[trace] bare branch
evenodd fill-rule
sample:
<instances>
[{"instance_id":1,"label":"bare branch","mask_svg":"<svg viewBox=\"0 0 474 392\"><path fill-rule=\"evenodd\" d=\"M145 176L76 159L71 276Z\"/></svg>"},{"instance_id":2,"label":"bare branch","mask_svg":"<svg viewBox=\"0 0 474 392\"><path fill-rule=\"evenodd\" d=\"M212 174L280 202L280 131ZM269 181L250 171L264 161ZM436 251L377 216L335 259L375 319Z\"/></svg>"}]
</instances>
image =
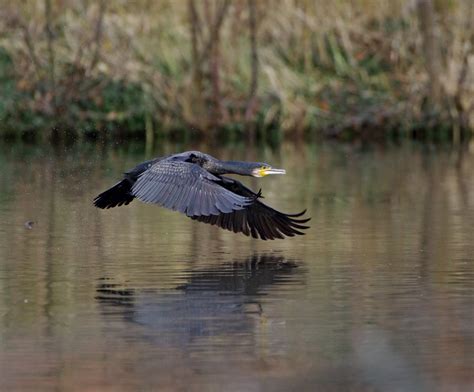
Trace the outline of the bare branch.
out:
<instances>
[{"instance_id":1,"label":"bare branch","mask_svg":"<svg viewBox=\"0 0 474 392\"><path fill-rule=\"evenodd\" d=\"M439 104L440 102L443 87L440 78L443 70L441 59L441 52L438 40L436 34L435 11L433 5L432 0L418 0L417 5L420 28L423 39L423 47L425 64L430 80L430 97L434 104Z\"/></svg>"},{"instance_id":2,"label":"bare branch","mask_svg":"<svg viewBox=\"0 0 474 392\"><path fill-rule=\"evenodd\" d=\"M196 66L200 67L205 58L208 56L212 48L213 44L217 39L224 20L229 8L230 4L231 4L231 0L224 0L221 4L221 6L219 10L212 26L210 30L210 34L207 42L200 54L200 55L196 62Z\"/></svg>"},{"instance_id":3,"label":"bare branch","mask_svg":"<svg viewBox=\"0 0 474 392\"><path fill-rule=\"evenodd\" d=\"M255 109L256 94L258 86L258 61L257 41L256 37L257 33L256 10L255 4L254 0L248 0L249 18L249 34L251 50L251 56L250 54L251 64L251 76L249 96L246 107L245 118L247 122L253 118Z\"/></svg>"},{"instance_id":4,"label":"bare branch","mask_svg":"<svg viewBox=\"0 0 474 392\"><path fill-rule=\"evenodd\" d=\"M22 31L23 34L23 38L28 51L29 56L34 66L35 72L38 78L40 77L41 73L41 65L35 51L32 38L27 25L23 23L20 23L20 27Z\"/></svg>"},{"instance_id":5,"label":"bare branch","mask_svg":"<svg viewBox=\"0 0 474 392\"><path fill-rule=\"evenodd\" d=\"M99 0L99 8L96 25L95 30L94 39L93 41L95 45L94 51L91 62L88 69L89 74L96 66L100 58L100 54L103 32L103 22L106 9L106 4L105 0Z\"/></svg>"},{"instance_id":6,"label":"bare branch","mask_svg":"<svg viewBox=\"0 0 474 392\"><path fill-rule=\"evenodd\" d=\"M199 51L198 45L199 43L200 22L195 3L195 0L189 0L188 3L190 18L191 33L192 43L192 60L194 60L193 69L193 78L197 88L202 88L202 78L201 69L197 63Z\"/></svg>"},{"instance_id":7,"label":"bare branch","mask_svg":"<svg viewBox=\"0 0 474 392\"><path fill-rule=\"evenodd\" d=\"M45 15L46 23L45 27L47 40L48 58L48 68L50 80L50 84L53 100L52 100L54 112L57 110L56 99L56 92L55 69L55 63L54 42L54 37L52 23L52 19L51 0L45 0Z\"/></svg>"}]
</instances>

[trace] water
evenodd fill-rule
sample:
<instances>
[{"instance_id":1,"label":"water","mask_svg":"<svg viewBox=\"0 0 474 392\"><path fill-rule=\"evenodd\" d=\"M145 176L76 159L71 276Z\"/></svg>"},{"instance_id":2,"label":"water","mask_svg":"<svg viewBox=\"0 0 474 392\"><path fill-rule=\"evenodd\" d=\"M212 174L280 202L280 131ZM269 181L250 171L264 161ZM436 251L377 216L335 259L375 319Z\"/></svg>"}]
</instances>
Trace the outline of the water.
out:
<instances>
[{"instance_id":1,"label":"water","mask_svg":"<svg viewBox=\"0 0 474 392\"><path fill-rule=\"evenodd\" d=\"M105 211L92 208L91 200L98 192L113 184L121 172L150 157L139 147L106 148L92 145L56 150L25 146L0 146L0 390L167 390L286 391L290 390L359 391L471 391L474 387L474 201L474 153L468 149L429 148L411 144L397 147L309 146L288 144L279 149L213 148L202 146L165 145L151 155L158 155L188 149L201 149L222 158L266 161L287 170L288 175L246 180L255 190L262 186L266 202L289 213L307 208L312 220L307 236L277 241L257 241L190 220L179 214L136 202L128 206Z\"/></svg>"}]
</instances>

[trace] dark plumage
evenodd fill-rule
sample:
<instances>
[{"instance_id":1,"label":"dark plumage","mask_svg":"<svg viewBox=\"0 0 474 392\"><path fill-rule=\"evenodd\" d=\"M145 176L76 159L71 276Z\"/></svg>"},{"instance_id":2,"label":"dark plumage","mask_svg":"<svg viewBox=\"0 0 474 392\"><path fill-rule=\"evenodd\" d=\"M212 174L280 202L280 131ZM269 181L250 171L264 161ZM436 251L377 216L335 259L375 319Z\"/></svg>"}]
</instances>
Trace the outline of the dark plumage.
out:
<instances>
[{"instance_id":1,"label":"dark plumage","mask_svg":"<svg viewBox=\"0 0 474 392\"><path fill-rule=\"evenodd\" d=\"M112 187L97 196L94 200L95 207L104 209L128 204L135 198L147 203L153 203L185 214L192 219L221 227L221 228L265 240L305 234L301 231L308 228L305 224L310 218L300 219L306 211L296 214L285 214L270 207L261 202L261 192L255 193L237 180L225 176L222 174L236 174L260 177L270 174L285 174L284 170L272 168L269 164L231 161L220 161L209 155L195 151L191 151L143 162L124 174L124 178Z\"/></svg>"}]
</instances>

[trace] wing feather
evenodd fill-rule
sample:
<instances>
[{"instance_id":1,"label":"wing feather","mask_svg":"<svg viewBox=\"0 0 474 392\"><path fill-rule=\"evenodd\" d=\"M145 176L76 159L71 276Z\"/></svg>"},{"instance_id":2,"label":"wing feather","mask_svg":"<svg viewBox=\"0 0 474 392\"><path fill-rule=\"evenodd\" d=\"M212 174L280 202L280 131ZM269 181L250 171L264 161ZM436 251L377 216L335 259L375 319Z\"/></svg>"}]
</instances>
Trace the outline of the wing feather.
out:
<instances>
[{"instance_id":1,"label":"wing feather","mask_svg":"<svg viewBox=\"0 0 474 392\"><path fill-rule=\"evenodd\" d=\"M276 210L268 206L260 201L261 196L260 192L256 193L251 190L238 181L226 177L222 177L223 181L222 186L231 191L236 195L250 198L254 201L244 208L227 213L222 211L219 215L201 216L192 216L191 218L198 221L218 226L224 229L235 232L240 232L247 236L251 236L255 238L266 239L272 240L277 238L281 239L286 236L291 237L298 235L304 235L303 230L308 229L310 226L303 225L311 219L305 218L299 219L307 210L294 214L287 214Z\"/></svg>"},{"instance_id":2,"label":"wing feather","mask_svg":"<svg viewBox=\"0 0 474 392\"><path fill-rule=\"evenodd\" d=\"M245 196L236 194L219 184L220 178L213 175L197 165L189 162L169 159L165 159L157 162L152 165L140 175L130 191L133 196L144 202L158 204L167 208L185 213L189 216L205 216L212 214L230 213L244 208L253 201Z\"/></svg>"}]
</instances>

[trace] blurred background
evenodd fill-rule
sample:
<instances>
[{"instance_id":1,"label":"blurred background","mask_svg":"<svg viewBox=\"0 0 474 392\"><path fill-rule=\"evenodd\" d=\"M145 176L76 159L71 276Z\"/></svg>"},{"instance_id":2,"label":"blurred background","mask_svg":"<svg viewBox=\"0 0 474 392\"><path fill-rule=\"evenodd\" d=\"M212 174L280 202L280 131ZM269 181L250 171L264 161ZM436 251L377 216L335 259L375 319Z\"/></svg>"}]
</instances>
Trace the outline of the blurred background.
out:
<instances>
[{"instance_id":1,"label":"blurred background","mask_svg":"<svg viewBox=\"0 0 474 392\"><path fill-rule=\"evenodd\" d=\"M94 1L84 0L33 0L17 2L0 0L0 131L4 137L29 137L44 140L52 136L137 137L152 143L158 137L213 139L217 136L225 140L246 139L320 138L365 139L409 138L458 141L471 135L474 122L474 2L470 0L376 0L333 1L315 0L179 0Z\"/></svg>"}]
</instances>

